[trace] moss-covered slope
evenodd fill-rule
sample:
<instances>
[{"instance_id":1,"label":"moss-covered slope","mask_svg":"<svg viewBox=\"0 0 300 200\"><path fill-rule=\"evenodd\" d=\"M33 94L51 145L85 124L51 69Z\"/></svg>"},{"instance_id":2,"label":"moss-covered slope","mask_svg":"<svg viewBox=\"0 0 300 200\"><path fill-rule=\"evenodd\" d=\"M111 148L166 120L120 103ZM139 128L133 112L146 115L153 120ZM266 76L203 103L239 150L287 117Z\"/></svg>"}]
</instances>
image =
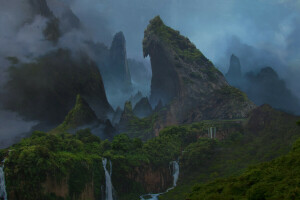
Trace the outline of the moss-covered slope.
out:
<instances>
[{"instance_id":1,"label":"moss-covered slope","mask_svg":"<svg viewBox=\"0 0 300 200\"><path fill-rule=\"evenodd\" d=\"M264 163L248 168L244 173L239 176L232 177L221 179L219 179L207 184L199 184L194 186L193 191L189 194L187 198L193 200L217 199L228 200L240 200L244 199L251 200L270 200L279 199L292 200L299 199L300 195L299 185L300 183L300 140L297 140L292 149L287 155L278 158L269 162Z\"/></svg>"},{"instance_id":2,"label":"moss-covered slope","mask_svg":"<svg viewBox=\"0 0 300 200\"><path fill-rule=\"evenodd\" d=\"M91 125L91 124L99 122L95 113L90 107L86 101L78 94L76 98L76 103L72 110L69 112L62 124L52 131L53 132L61 132L73 130L82 126L87 125Z\"/></svg>"},{"instance_id":3,"label":"moss-covered slope","mask_svg":"<svg viewBox=\"0 0 300 200\"><path fill-rule=\"evenodd\" d=\"M225 183L226 187L221 195L217 195L213 198L216 191L219 187L223 188L222 181L217 182L211 186L207 183L222 177L226 177L234 175L239 175L244 172L247 167L271 160L280 156L284 155L290 151L294 142L300 137L300 128L295 124L300 118L274 109L267 105L263 105L253 110L248 119L241 121L240 128L232 129L232 124L230 130L224 132L228 134L225 140L212 142L207 141L202 139L195 143L191 143L184 151L181 157L181 175L176 188L160 198L163 200L200 199L222 199L222 194L226 200L232 196L225 197L227 189L231 187L230 183L232 179ZM190 198L186 195L192 192L194 185L202 185L200 195L196 192L194 198ZM217 125L217 135L222 134L219 127ZM239 196L234 199L244 199ZM231 124L236 120L230 120ZM288 167L283 164L282 168ZM273 198L276 199L286 199L284 198ZM201 197L202 193L205 198ZM239 187L237 190L243 189Z\"/></svg>"},{"instance_id":4,"label":"moss-covered slope","mask_svg":"<svg viewBox=\"0 0 300 200\"><path fill-rule=\"evenodd\" d=\"M167 26L163 22L159 17L155 17L150 23L145 31L143 44L144 56L150 56L152 68L151 97L151 102L155 104L161 100L168 106L164 114L163 121L157 122L161 128L167 125L197 121L205 119L222 119L245 118L249 112L256 106L248 99L246 95L237 89L229 86L221 72L201 53L189 39L183 36L178 32Z\"/></svg>"}]
</instances>

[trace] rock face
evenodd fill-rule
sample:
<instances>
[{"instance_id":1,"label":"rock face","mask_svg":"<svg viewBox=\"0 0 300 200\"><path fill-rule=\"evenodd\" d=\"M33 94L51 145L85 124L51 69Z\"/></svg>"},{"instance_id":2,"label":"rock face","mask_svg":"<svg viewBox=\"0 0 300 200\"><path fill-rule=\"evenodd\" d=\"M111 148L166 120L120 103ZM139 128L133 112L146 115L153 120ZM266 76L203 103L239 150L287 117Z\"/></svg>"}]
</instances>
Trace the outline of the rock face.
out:
<instances>
[{"instance_id":1,"label":"rock face","mask_svg":"<svg viewBox=\"0 0 300 200\"><path fill-rule=\"evenodd\" d=\"M62 129L66 131L69 130L75 129L81 126L88 125L99 122L95 113L90 107L86 101L79 95L77 95L76 102L76 103L72 110L69 112L64 121L64 122L57 128L61 130Z\"/></svg>"},{"instance_id":2,"label":"rock face","mask_svg":"<svg viewBox=\"0 0 300 200\"><path fill-rule=\"evenodd\" d=\"M227 74L226 73L226 78L230 84L240 89L247 94L250 99L257 105L268 104L275 108L283 110L290 113L299 114L300 112L300 101L287 87L285 81L281 79L276 71L271 67L265 67L261 69L258 73L253 72L249 72L243 75L242 76L240 61L236 56L232 55L230 61L230 67Z\"/></svg>"},{"instance_id":3,"label":"rock face","mask_svg":"<svg viewBox=\"0 0 300 200\"><path fill-rule=\"evenodd\" d=\"M129 178L139 183L145 188L146 192L151 193L157 193L166 191L169 187L171 187L173 182L173 178L171 174L170 169L167 165L167 167L160 167L156 169L153 168L149 166L142 166L144 167L139 167L135 168L134 173L130 174L129 173Z\"/></svg>"},{"instance_id":4,"label":"rock face","mask_svg":"<svg viewBox=\"0 0 300 200\"><path fill-rule=\"evenodd\" d=\"M300 114L300 100L288 89L284 80L282 80L274 69L270 67L266 67L261 69L259 73L256 74L252 73L247 73L245 76L245 80L246 84L241 85L241 88L246 92L250 99L254 101L256 104L261 105L266 103L277 109L281 109L287 112Z\"/></svg>"},{"instance_id":5,"label":"rock face","mask_svg":"<svg viewBox=\"0 0 300 200\"><path fill-rule=\"evenodd\" d=\"M158 112L163 108L163 104L161 100L160 99L158 103L155 107L154 112Z\"/></svg>"},{"instance_id":6,"label":"rock face","mask_svg":"<svg viewBox=\"0 0 300 200\"><path fill-rule=\"evenodd\" d=\"M102 78L96 65L86 56L82 54L76 55L76 59L69 51L61 49L39 58L34 62L30 63L25 63L10 68L9 73L10 78L5 87L5 97L4 102L5 108L19 113L24 117L31 120L39 120L53 124L57 124L62 122L67 114L74 105L77 94L81 94L95 112L99 119L106 119L107 115L113 111L107 100Z\"/></svg>"},{"instance_id":7,"label":"rock face","mask_svg":"<svg viewBox=\"0 0 300 200\"><path fill-rule=\"evenodd\" d=\"M135 106L133 110L134 115L140 118L141 118L149 116L152 112L152 108L147 97L145 97L141 99Z\"/></svg>"},{"instance_id":8,"label":"rock face","mask_svg":"<svg viewBox=\"0 0 300 200\"><path fill-rule=\"evenodd\" d=\"M49 17L53 17L53 14L49 8L46 0L29 0L29 4L31 5L32 9L35 14L43 16L49 18Z\"/></svg>"},{"instance_id":9,"label":"rock face","mask_svg":"<svg viewBox=\"0 0 300 200\"><path fill-rule=\"evenodd\" d=\"M232 85L236 87L239 86L242 79L241 65L240 62L239 58L232 54L231 58L230 59L230 64L229 69L226 75L226 78L228 82Z\"/></svg>"},{"instance_id":10,"label":"rock face","mask_svg":"<svg viewBox=\"0 0 300 200\"><path fill-rule=\"evenodd\" d=\"M129 100L132 104L134 107L143 97L142 93L139 91L133 96L131 96Z\"/></svg>"},{"instance_id":11,"label":"rock face","mask_svg":"<svg viewBox=\"0 0 300 200\"><path fill-rule=\"evenodd\" d=\"M118 106L113 116L112 123L114 124L118 124L120 120L121 116L123 112L121 108L119 107Z\"/></svg>"},{"instance_id":12,"label":"rock face","mask_svg":"<svg viewBox=\"0 0 300 200\"><path fill-rule=\"evenodd\" d=\"M124 109L122 114L120 120L118 127L119 132L122 132L127 130L127 127L129 122L134 116L132 108L132 106L131 102L127 101L124 106Z\"/></svg>"},{"instance_id":13,"label":"rock face","mask_svg":"<svg viewBox=\"0 0 300 200\"><path fill-rule=\"evenodd\" d=\"M100 43L86 42L92 52L92 57L97 63L102 76L109 101L115 108L119 106L123 106L126 100L130 98L132 90L131 76L128 65L126 49L126 41L124 36L122 32L120 32L115 35L110 48Z\"/></svg>"},{"instance_id":14,"label":"rock face","mask_svg":"<svg viewBox=\"0 0 300 200\"><path fill-rule=\"evenodd\" d=\"M113 76L112 76L116 81L122 83L118 86L123 87L123 89L125 90L129 90L131 86L131 78L128 66L127 60L126 45L126 41L123 32L119 32L114 36L109 55L110 61L109 67L111 71Z\"/></svg>"},{"instance_id":15,"label":"rock face","mask_svg":"<svg viewBox=\"0 0 300 200\"><path fill-rule=\"evenodd\" d=\"M161 99L163 103L168 105L163 118L157 125L157 132L163 127L167 125L197 121L205 119L229 119L246 117L249 111L256 107L243 93L229 85L220 71L216 69L212 63L190 42L188 38L181 36L179 32L167 27L159 17L155 17L150 23L145 32L143 46L144 56L150 56L152 69L151 95L150 99L151 103L155 105Z\"/></svg>"}]
</instances>

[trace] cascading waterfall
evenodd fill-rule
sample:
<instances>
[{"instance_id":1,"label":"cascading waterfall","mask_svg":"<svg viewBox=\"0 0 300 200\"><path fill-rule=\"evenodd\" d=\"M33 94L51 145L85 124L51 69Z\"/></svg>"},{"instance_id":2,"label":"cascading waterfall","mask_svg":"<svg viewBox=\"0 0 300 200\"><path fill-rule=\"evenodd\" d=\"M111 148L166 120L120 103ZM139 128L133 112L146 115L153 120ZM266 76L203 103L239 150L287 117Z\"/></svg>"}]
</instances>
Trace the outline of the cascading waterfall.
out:
<instances>
[{"instance_id":1,"label":"cascading waterfall","mask_svg":"<svg viewBox=\"0 0 300 200\"><path fill-rule=\"evenodd\" d=\"M173 186L171 188L167 189L167 191L162 193L154 194L148 194L140 196L140 199L143 200L158 200L158 197L161 195L166 193L175 188L179 177L179 171L180 173L179 164L177 161L173 161L171 162L170 163L171 167L172 165L173 171L172 169L173 175L172 173L173 177ZM150 197L146 199L144 197Z\"/></svg>"},{"instance_id":2,"label":"cascading waterfall","mask_svg":"<svg viewBox=\"0 0 300 200\"><path fill-rule=\"evenodd\" d=\"M107 165L107 160L108 159L104 158L103 157L102 162L105 173L106 186L105 195L105 200L113 200L113 187L111 179L112 171L112 165L111 161L109 161L110 165L110 169L109 173L106 167Z\"/></svg>"},{"instance_id":3,"label":"cascading waterfall","mask_svg":"<svg viewBox=\"0 0 300 200\"><path fill-rule=\"evenodd\" d=\"M7 196L5 183L5 179L4 170L3 171L4 167L4 161L2 162L3 164L3 166L0 166L0 199L3 200L7 200Z\"/></svg>"}]
</instances>

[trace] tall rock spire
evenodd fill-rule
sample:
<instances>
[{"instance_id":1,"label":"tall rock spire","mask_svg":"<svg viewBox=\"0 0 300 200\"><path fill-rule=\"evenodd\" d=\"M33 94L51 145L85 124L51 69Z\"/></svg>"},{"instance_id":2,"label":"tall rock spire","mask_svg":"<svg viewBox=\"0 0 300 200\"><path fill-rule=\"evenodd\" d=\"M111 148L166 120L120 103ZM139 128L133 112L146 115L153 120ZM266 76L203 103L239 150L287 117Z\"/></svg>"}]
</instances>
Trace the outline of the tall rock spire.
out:
<instances>
[{"instance_id":1,"label":"tall rock spire","mask_svg":"<svg viewBox=\"0 0 300 200\"><path fill-rule=\"evenodd\" d=\"M226 75L226 78L229 83L234 86L238 86L240 82L242 79L241 66L239 58L233 54L232 55L230 59L230 64L229 69Z\"/></svg>"},{"instance_id":2,"label":"tall rock spire","mask_svg":"<svg viewBox=\"0 0 300 200\"><path fill-rule=\"evenodd\" d=\"M150 56L152 72L151 93L150 99L151 103L155 105L161 99L163 104L167 105L163 115L165 115L153 126L162 128L168 125L198 121L206 119L223 119L242 118L246 116L255 106L247 97L244 93L233 87L228 84L223 75L196 47L189 39L183 36L177 31L165 25L159 16L151 20L145 32L143 44L144 56ZM159 129L154 131L158 133Z\"/></svg>"},{"instance_id":3,"label":"tall rock spire","mask_svg":"<svg viewBox=\"0 0 300 200\"><path fill-rule=\"evenodd\" d=\"M126 45L126 41L123 32L119 32L114 36L110 50L109 57L110 55L110 65L111 71L113 75L113 78L120 82L120 87L125 87L122 89L130 89L131 85L131 77L130 72L128 67L127 58Z\"/></svg>"}]
</instances>

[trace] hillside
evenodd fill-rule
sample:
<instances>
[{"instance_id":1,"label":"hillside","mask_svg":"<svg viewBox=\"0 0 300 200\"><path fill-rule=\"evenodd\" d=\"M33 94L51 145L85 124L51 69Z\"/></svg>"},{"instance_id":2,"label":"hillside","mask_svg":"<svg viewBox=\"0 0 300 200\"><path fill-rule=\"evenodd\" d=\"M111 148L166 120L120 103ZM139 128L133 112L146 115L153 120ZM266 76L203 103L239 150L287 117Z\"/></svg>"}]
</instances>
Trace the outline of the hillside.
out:
<instances>
[{"instance_id":1,"label":"hillside","mask_svg":"<svg viewBox=\"0 0 300 200\"><path fill-rule=\"evenodd\" d=\"M150 57L152 69L151 94L150 99L151 103L155 105L161 100L167 107L166 111L162 113L163 117L161 121L157 122L157 127L156 134L165 126L174 124L189 123L202 120L213 119L225 119L246 118L248 113L256 106L247 98L247 96L237 89L232 87L228 84L220 71L191 43L189 39L179 34L180 33L165 25L159 16L151 20L144 34L143 49L145 57L149 55Z\"/></svg>"},{"instance_id":2,"label":"hillside","mask_svg":"<svg viewBox=\"0 0 300 200\"><path fill-rule=\"evenodd\" d=\"M107 115L112 112L112 108L108 102L101 75L95 63L83 54L74 55L68 50L60 49L38 58L34 62L16 64L10 67L9 72L10 80L6 83L4 95L1 99L4 103L4 107L10 110L17 112L29 120L38 120L47 122L51 124L57 124L62 122L69 111L74 105L77 94L81 94L86 100L96 113L100 119L106 119Z\"/></svg>"}]
</instances>

